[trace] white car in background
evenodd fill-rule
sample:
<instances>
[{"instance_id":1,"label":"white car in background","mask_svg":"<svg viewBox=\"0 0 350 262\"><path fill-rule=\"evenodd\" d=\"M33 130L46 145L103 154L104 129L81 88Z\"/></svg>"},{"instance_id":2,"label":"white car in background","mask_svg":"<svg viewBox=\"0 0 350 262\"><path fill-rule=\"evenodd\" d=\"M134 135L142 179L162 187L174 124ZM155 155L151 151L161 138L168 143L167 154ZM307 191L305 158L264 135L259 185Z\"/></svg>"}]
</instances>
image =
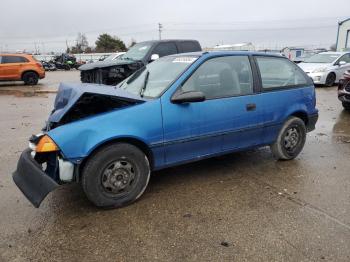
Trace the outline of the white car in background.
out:
<instances>
[{"instance_id":1,"label":"white car in background","mask_svg":"<svg viewBox=\"0 0 350 262\"><path fill-rule=\"evenodd\" d=\"M305 59L304 62L298 64L298 66L312 78L315 84L325 85L328 86L332 86L339 81L339 80L343 75L345 71L350 69L350 52L322 52Z\"/></svg>"}]
</instances>

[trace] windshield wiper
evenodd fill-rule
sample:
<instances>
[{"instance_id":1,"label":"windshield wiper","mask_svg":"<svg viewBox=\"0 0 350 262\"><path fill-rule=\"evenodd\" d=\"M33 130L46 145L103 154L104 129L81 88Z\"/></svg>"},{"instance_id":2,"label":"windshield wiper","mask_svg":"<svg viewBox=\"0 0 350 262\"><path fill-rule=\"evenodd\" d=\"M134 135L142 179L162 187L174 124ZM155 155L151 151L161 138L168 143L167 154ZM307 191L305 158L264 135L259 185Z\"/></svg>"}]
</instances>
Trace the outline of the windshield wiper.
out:
<instances>
[{"instance_id":1,"label":"windshield wiper","mask_svg":"<svg viewBox=\"0 0 350 262\"><path fill-rule=\"evenodd\" d=\"M140 90L139 93L142 98L144 95L144 93L146 89L149 77L149 71L147 71L145 76L143 85Z\"/></svg>"}]
</instances>

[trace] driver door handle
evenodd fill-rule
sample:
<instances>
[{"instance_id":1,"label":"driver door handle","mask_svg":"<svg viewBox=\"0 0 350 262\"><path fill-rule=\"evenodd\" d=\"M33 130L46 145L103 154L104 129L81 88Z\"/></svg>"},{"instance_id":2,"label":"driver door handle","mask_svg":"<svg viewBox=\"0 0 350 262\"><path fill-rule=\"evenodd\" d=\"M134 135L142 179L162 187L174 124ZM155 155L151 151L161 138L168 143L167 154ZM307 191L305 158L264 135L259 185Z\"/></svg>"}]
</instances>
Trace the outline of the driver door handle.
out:
<instances>
[{"instance_id":1,"label":"driver door handle","mask_svg":"<svg viewBox=\"0 0 350 262\"><path fill-rule=\"evenodd\" d=\"M252 103L248 103L250 104L246 104L246 110L248 111L252 111L256 110L256 104Z\"/></svg>"}]
</instances>

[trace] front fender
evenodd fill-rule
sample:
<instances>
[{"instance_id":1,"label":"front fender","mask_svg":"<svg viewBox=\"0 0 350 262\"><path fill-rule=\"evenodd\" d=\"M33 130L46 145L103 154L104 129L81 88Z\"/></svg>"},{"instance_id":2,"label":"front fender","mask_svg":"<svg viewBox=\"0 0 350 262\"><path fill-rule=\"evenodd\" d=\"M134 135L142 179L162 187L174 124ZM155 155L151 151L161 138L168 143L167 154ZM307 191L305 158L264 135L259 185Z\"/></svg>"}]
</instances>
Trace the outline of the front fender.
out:
<instances>
[{"instance_id":1,"label":"front fender","mask_svg":"<svg viewBox=\"0 0 350 262\"><path fill-rule=\"evenodd\" d=\"M150 147L154 144L160 144L163 140L163 134L160 104L160 100L158 99L123 109L101 114L58 127L48 132L48 135L53 139L60 149L65 158L70 159L83 159L98 146L108 141L128 137L133 138L143 142Z\"/></svg>"}]
</instances>

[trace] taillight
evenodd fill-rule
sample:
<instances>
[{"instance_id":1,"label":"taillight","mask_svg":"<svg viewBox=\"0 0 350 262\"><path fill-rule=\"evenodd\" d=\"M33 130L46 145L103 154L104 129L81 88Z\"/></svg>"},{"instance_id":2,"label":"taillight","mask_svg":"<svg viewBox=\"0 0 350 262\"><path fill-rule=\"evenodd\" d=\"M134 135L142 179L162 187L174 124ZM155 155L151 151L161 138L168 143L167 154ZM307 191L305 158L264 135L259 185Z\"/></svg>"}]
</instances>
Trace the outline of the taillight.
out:
<instances>
[{"instance_id":1,"label":"taillight","mask_svg":"<svg viewBox=\"0 0 350 262\"><path fill-rule=\"evenodd\" d=\"M40 67L43 68L43 65L39 62L35 63Z\"/></svg>"}]
</instances>

